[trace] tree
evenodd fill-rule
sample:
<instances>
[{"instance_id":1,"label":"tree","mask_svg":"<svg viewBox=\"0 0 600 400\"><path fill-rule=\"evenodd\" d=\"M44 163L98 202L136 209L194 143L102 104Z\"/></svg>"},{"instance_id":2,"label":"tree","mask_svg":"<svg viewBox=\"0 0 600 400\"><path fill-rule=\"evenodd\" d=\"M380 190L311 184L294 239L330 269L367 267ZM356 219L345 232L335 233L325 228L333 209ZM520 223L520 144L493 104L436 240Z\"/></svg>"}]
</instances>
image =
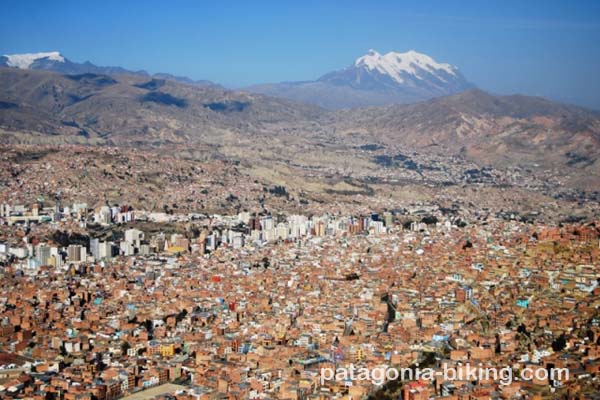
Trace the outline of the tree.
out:
<instances>
[{"instance_id":1,"label":"tree","mask_svg":"<svg viewBox=\"0 0 600 400\"><path fill-rule=\"evenodd\" d=\"M184 308L182 311L177 314L176 318L176 322L180 322L181 321L186 317L188 313L186 309Z\"/></svg>"},{"instance_id":2,"label":"tree","mask_svg":"<svg viewBox=\"0 0 600 400\"><path fill-rule=\"evenodd\" d=\"M152 321L148 319L144 321L144 327L145 327L149 334L150 335L152 334L154 326Z\"/></svg>"},{"instance_id":3,"label":"tree","mask_svg":"<svg viewBox=\"0 0 600 400\"><path fill-rule=\"evenodd\" d=\"M530 337L530 333L527 331L526 327L523 323L517 328L517 332L521 334L523 334L529 337Z\"/></svg>"},{"instance_id":4,"label":"tree","mask_svg":"<svg viewBox=\"0 0 600 400\"><path fill-rule=\"evenodd\" d=\"M438 221L437 217L433 216L426 216L422 218L421 222L422 222L428 225L433 225L437 223Z\"/></svg>"},{"instance_id":5,"label":"tree","mask_svg":"<svg viewBox=\"0 0 600 400\"><path fill-rule=\"evenodd\" d=\"M124 341L121 345L121 350L122 354L127 354L128 350L131 348L130 344L126 341Z\"/></svg>"},{"instance_id":6,"label":"tree","mask_svg":"<svg viewBox=\"0 0 600 400\"><path fill-rule=\"evenodd\" d=\"M556 352L562 351L562 350L566 348L567 343L565 334L563 332L557 339L553 341L552 345L552 349Z\"/></svg>"}]
</instances>

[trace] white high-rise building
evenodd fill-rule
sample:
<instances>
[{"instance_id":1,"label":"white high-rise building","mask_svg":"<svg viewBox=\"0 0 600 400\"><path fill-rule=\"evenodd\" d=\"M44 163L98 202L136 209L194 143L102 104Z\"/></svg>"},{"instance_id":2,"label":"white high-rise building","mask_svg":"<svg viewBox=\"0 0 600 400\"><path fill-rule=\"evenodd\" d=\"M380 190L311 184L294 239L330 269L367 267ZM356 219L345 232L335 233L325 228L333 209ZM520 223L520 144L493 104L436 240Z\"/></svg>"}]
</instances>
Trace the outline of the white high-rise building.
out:
<instances>
[{"instance_id":1,"label":"white high-rise building","mask_svg":"<svg viewBox=\"0 0 600 400\"><path fill-rule=\"evenodd\" d=\"M144 232L141 231L136 229L129 229L125 231L125 241L133 245L134 246L139 248L140 244L141 246L141 241L144 240Z\"/></svg>"},{"instance_id":2,"label":"white high-rise building","mask_svg":"<svg viewBox=\"0 0 600 400\"><path fill-rule=\"evenodd\" d=\"M100 252L99 248L100 242L98 238L92 238L94 239L90 239L90 252L96 261L101 259L100 258Z\"/></svg>"},{"instance_id":3,"label":"white high-rise building","mask_svg":"<svg viewBox=\"0 0 600 400\"><path fill-rule=\"evenodd\" d=\"M131 243L127 241L121 241L120 244L120 253L125 256L131 256L135 254L135 248L132 243Z\"/></svg>"},{"instance_id":4,"label":"white high-rise building","mask_svg":"<svg viewBox=\"0 0 600 400\"><path fill-rule=\"evenodd\" d=\"M105 241L104 242L100 242L99 247L99 258L100 260L107 259L111 259L113 255L113 245L111 242Z\"/></svg>"},{"instance_id":5,"label":"white high-rise building","mask_svg":"<svg viewBox=\"0 0 600 400\"><path fill-rule=\"evenodd\" d=\"M0 217L8 217L10 216L11 208L8 204L0 204Z\"/></svg>"},{"instance_id":6,"label":"white high-rise building","mask_svg":"<svg viewBox=\"0 0 600 400\"><path fill-rule=\"evenodd\" d=\"M273 216L264 216L266 217L261 217L260 222L261 228L264 230L269 230L274 228L274 221L272 217Z\"/></svg>"}]
</instances>

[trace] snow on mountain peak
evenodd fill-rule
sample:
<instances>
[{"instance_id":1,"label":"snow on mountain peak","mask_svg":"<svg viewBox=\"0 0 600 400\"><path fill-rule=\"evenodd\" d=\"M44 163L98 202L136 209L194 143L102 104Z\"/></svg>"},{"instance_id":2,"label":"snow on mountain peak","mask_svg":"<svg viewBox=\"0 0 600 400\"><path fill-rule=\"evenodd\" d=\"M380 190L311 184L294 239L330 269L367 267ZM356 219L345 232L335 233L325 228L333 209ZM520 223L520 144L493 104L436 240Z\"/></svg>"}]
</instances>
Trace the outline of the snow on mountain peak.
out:
<instances>
[{"instance_id":1,"label":"snow on mountain peak","mask_svg":"<svg viewBox=\"0 0 600 400\"><path fill-rule=\"evenodd\" d=\"M375 70L382 74L388 75L394 80L399 83L403 83L402 74L407 73L419 79L424 79L420 74L421 70L437 75L436 71L443 71L450 75L456 76L456 68L449 64L443 63L438 63L432 58L427 55L411 50L404 53L390 52L386 54L382 55L376 51L371 49L367 54L357 59L354 64L355 67L365 67L370 71ZM443 77L438 77L444 81Z\"/></svg>"},{"instance_id":2,"label":"snow on mountain peak","mask_svg":"<svg viewBox=\"0 0 600 400\"><path fill-rule=\"evenodd\" d=\"M42 59L46 59L54 61L63 62L66 60L64 58L59 52L55 51L51 52L29 53L23 54L3 55L7 58L6 64L10 67L15 67L21 69L27 69L36 61Z\"/></svg>"}]
</instances>

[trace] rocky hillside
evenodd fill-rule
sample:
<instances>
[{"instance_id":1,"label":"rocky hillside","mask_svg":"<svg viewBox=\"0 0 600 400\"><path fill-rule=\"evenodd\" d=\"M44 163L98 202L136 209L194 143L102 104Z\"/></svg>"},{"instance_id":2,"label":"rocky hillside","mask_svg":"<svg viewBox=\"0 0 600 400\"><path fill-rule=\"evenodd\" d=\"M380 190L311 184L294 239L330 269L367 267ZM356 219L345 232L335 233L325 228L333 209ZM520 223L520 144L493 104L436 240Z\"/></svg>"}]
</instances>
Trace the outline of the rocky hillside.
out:
<instances>
[{"instance_id":1,"label":"rocky hillside","mask_svg":"<svg viewBox=\"0 0 600 400\"><path fill-rule=\"evenodd\" d=\"M420 103L338 112L335 117L339 135L358 134L379 142L390 144L401 142L405 145L448 154L461 154L482 164L537 164L549 166L561 165L585 168L592 167L597 169L600 156L600 114L577 107L559 104L540 98L516 95L512 96L493 96L479 90L473 90L455 95L443 97Z\"/></svg>"},{"instance_id":2,"label":"rocky hillside","mask_svg":"<svg viewBox=\"0 0 600 400\"><path fill-rule=\"evenodd\" d=\"M136 146L176 143L215 143L229 135L272 134L319 118L324 112L316 107L299 105L259 95L232 92L221 89L182 84L168 80L128 75L113 76L89 73L72 75L61 75L53 72L0 68L0 128L4 131L3 140L17 142L116 144Z\"/></svg>"},{"instance_id":3,"label":"rocky hillside","mask_svg":"<svg viewBox=\"0 0 600 400\"><path fill-rule=\"evenodd\" d=\"M274 163L344 170L349 164L367 174L373 166L363 154L362 145L374 146L392 154L400 148L449 157L456 156L484 165L503 167L567 169L581 187L596 181L600 173L600 115L596 112L526 96L493 96L476 89L415 104L332 111L260 95L184 84L168 80L130 75L75 74L65 75L44 71L0 68L0 138L1 142L60 144L69 143L174 148L180 151L199 152L203 158L222 157L268 166Z\"/></svg>"}]
</instances>

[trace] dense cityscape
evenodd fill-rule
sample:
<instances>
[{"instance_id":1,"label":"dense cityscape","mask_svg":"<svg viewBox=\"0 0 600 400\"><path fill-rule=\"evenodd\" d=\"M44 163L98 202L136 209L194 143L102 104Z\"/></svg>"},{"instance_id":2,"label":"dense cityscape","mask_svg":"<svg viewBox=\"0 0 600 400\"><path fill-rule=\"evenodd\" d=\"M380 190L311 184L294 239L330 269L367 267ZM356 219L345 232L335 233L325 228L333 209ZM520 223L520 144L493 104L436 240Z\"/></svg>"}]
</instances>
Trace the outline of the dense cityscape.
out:
<instances>
[{"instance_id":1,"label":"dense cityscape","mask_svg":"<svg viewBox=\"0 0 600 400\"><path fill-rule=\"evenodd\" d=\"M495 398L562 396L599 390L598 384L588 378L600 369L600 317L598 313L600 236L596 224L535 225L476 212L466 216L458 209L444 209L432 204L415 204L394 210L375 210L367 215L278 215L245 211L235 215L169 214L108 205L93 208L84 203L46 206L41 199L32 204L2 204L0 254L3 260L1 337L3 392L21 398L114 399L138 393L168 394L179 399L216 398L307 398L380 396L385 392L403 392L406 399ZM424 362L439 373L445 367L471 364L547 371L565 367L569 372L559 380L541 372L534 379L501 384L492 380L415 380L390 387L368 381L321 381L320 369L343 365L410 367ZM93 236L107 227L112 236Z\"/></svg>"}]
</instances>

